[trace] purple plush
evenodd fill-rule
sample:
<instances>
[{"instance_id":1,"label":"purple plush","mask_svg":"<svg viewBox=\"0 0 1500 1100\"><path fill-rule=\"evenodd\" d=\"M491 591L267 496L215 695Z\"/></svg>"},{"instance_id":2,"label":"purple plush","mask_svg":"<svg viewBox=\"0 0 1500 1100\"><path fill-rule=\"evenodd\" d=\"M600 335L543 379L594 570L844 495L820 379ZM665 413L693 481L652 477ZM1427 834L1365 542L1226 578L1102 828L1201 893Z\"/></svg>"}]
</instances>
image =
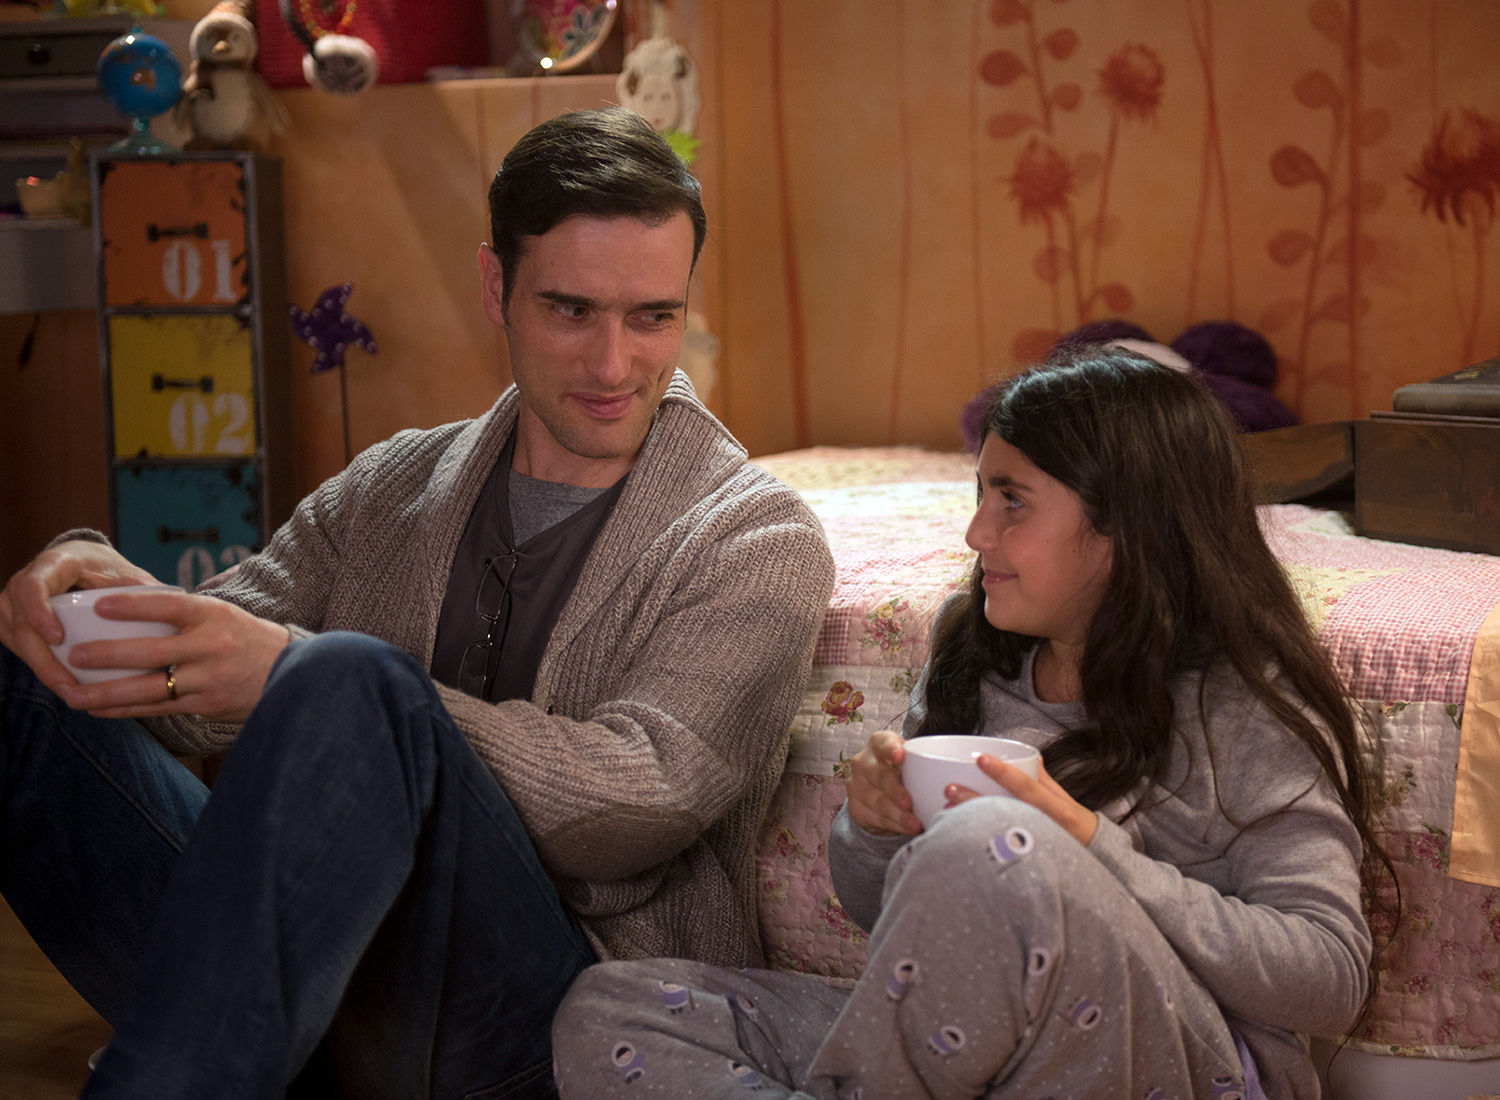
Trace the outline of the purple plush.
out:
<instances>
[{"instance_id":1,"label":"purple plush","mask_svg":"<svg viewBox=\"0 0 1500 1100\"><path fill-rule=\"evenodd\" d=\"M1270 391L1231 376L1195 371L1195 375L1226 407L1241 430L1245 432L1255 432L1292 426L1298 423L1298 417Z\"/></svg>"},{"instance_id":2,"label":"purple plush","mask_svg":"<svg viewBox=\"0 0 1500 1100\"><path fill-rule=\"evenodd\" d=\"M959 430L965 449L971 453L978 454L981 448L981 431L985 410L994 393L997 383L986 387L981 390L964 405L959 418Z\"/></svg>"},{"instance_id":3,"label":"purple plush","mask_svg":"<svg viewBox=\"0 0 1500 1100\"><path fill-rule=\"evenodd\" d=\"M1211 321L1193 325L1186 329L1173 340L1171 347L1199 369L1209 374L1234 378L1265 390L1271 389L1277 380L1277 359L1271 345L1257 332L1234 321Z\"/></svg>"},{"instance_id":4,"label":"purple plush","mask_svg":"<svg viewBox=\"0 0 1500 1100\"><path fill-rule=\"evenodd\" d=\"M1226 407L1241 430L1251 432L1297 425L1298 416L1271 392L1277 373L1276 353L1260 334L1234 321L1203 322L1185 329L1169 347L1194 367L1193 373ZM1141 327L1121 318L1088 323L1062 336L1048 353L1048 360L1095 345L1126 339L1156 343L1153 336ZM998 384L985 387L963 407L959 420L960 435L967 450L978 453L983 414Z\"/></svg>"}]
</instances>

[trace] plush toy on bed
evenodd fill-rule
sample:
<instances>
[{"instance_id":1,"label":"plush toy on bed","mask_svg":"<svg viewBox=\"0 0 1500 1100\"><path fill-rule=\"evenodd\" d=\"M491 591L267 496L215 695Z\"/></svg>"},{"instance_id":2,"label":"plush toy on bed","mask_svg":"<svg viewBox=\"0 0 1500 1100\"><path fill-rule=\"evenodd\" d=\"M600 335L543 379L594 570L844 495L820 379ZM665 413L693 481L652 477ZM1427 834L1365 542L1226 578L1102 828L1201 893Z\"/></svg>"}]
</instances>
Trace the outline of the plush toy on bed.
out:
<instances>
[{"instance_id":1,"label":"plush toy on bed","mask_svg":"<svg viewBox=\"0 0 1500 1100\"><path fill-rule=\"evenodd\" d=\"M1292 426L1298 423L1297 415L1276 397L1273 391L1277 376L1277 356L1268 341L1252 329L1233 321L1209 321L1190 326L1173 340L1171 348L1196 367L1202 379L1226 406L1244 431L1259 431Z\"/></svg>"},{"instance_id":2,"label":"plush toy on bed","mask_svg":"<svg viewBox=\"0 0 1500 1100\"><path fill-rule=\"evenodd\" d=\"M1296 425L1298 417L1271 392L1278 372L1275 351L1259 333L1233 321L1208 321L1188 327L1168 346L1157 342L1147 330L1126 320L1116 319L1089 323L1063 336L1049 353L1049 359L1061 352L1092 344L1112 344L1197 376L1221 401L1242 431L1253 432ZM978 430L991 390L988 386L967 403L960 417L960 432L966 448L977 453L979 447Z\"/></svg>"}]
</instances>

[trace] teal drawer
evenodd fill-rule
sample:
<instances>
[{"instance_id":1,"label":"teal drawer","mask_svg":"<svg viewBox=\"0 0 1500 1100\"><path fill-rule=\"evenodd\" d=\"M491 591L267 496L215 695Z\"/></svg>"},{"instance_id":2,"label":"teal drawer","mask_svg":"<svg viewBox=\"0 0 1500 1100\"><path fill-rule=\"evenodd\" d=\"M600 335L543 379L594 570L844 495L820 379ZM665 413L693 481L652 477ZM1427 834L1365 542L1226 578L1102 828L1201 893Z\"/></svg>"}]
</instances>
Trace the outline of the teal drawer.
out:
<instances>
[{"instance_id":1,"label":"teal drawer","mask_svg":"<svg viewBox=\"0 0 1500 1100\"><path fill-rule=\"evenodd\" d=\"M238 463L210 466L132 465L115 468L115 534L117 546L128 559L151 572L158 580L191 589L200 582L247 557L262 546L259 483L255 468L251 464Z\"/></svg>"}]
</instances>

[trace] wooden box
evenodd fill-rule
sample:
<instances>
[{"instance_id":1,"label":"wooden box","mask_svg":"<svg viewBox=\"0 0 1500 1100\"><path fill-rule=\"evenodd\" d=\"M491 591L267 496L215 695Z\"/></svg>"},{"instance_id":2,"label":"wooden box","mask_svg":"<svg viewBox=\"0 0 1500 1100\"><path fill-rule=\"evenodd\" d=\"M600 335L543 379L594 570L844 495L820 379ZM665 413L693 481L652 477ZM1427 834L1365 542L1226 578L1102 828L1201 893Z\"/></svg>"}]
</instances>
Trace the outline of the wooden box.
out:
<instances>
[{"instance_id":1,"label":"wooden box","mask_svg":"<svg viewBox=\"0 0 1500 1100\"><path fill-rule=\"evenodd\" d=\"M1240 437L1257 489L1258 503L1267 504L1320 501L1352 496L1354 476L1353 430L1349 421L1303 425L1245 434Z\"/></svg>"},{"instance_id":2,"label":"wooden box","mask_svg":"<svg viewBox=\"0 0 1500 1100\"><path fill-rule=\"evenodd\" d=\"M1359 535L1458 550L1500 554L1500 419L1458 416L1376 413L1369 419L1354 422L1355 479L1355 525Z\"/></svg>"}]
</instances>

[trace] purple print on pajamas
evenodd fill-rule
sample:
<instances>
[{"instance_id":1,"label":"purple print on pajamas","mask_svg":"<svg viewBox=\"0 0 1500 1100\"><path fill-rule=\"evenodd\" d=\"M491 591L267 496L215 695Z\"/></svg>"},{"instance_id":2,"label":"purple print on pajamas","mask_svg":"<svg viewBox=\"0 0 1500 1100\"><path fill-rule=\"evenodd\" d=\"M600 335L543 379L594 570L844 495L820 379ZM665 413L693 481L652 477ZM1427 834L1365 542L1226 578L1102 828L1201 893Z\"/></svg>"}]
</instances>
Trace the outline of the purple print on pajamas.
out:
<instances>
[{"instance_id":1,"label":"purple print on pajamas","mask_svg":"<svg viewBox=\"0 0 1500 1100\"><path fill-rule=\"evenodd\" d=\"M1037 810L1010 799L980 799L948 810L891 861L865 974L847 995L809 976L767 971L731 971L679 960L616 961L592 968L578 979L554 1023L554 1046L568 1077L563 1100L597 1100L644 1095L701 1100L879 1100L1055 1097L1146 1100L1245 1100L1235 1043L1212 1000L1138 906L1091 854ZM614 1043L614 1073L582 1056Z\"/></svg>"}]
</instances>

